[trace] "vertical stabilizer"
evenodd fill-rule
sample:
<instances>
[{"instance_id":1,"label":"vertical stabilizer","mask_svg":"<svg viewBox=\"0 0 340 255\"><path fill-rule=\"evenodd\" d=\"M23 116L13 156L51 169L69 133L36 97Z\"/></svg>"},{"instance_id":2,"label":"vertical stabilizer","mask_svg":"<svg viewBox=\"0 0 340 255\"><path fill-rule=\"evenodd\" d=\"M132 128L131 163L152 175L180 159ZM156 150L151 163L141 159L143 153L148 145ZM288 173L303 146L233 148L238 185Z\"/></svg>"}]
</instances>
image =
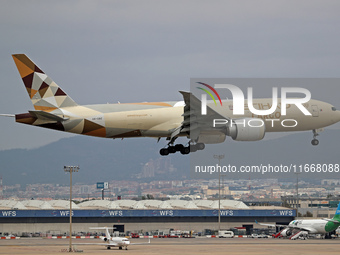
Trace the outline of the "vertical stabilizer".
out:
<instances>
[{"instance_id":1,"label":"vertical stabilizer","mask_svg":"<svg viewBox=\"0 0 340 255\"><path fill-rule=\"evenodd\" d=\"M336 211L334 216L333 219L336 220L340 221L340 202L339 204Z\"/></svg>"},{"instance_id":2,"label":"vertical stabilizer","mask_svg":"<svg viewBox=\"0 0 340 255\"><path fill-rule=\"evenodd\" d=\"M78 105L50 78L36 65L24 54L14 54L12 56L22 79L35 110L40 110L50 112L58 108L76 106Z\"/></svg>"},{"instance_id":3,"label":"vertical stabilizer","mask_svg":"<svg viewBox=\"0 0 340 255\"><path fill-rule=\"evenodd\" d=\"M105 228L106 232L106 238L109 240L111 237L108 229L110 228Z\"/></svg>"}]
</instances>

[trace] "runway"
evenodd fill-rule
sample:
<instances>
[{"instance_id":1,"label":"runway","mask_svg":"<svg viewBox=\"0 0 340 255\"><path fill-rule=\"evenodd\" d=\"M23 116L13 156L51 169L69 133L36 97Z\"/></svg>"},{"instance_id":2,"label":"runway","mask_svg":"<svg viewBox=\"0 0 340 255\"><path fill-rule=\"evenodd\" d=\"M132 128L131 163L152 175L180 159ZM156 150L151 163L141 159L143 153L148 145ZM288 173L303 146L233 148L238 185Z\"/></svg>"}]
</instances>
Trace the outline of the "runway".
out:
<instances>
[{"instance_id":1,"label":"runway","mask_svg":"<svg viewBox=\"0 0 340 255\"><path fill-rule=\"evenodd\" d=\"M130 245L127 250L118 250L118 248L113 248L107 251L106 247L95 245L95 243L100 243L99 239L93 240L86 239L78 240L73 240L74 248L79 251L85 254L109 254L113 253L134 254L208 254L257 254L261 255L266 254L270 255L285 254L306 254L310 255L317 254L339 254L340 248L340 239L334 239L330 240L320 239L296 240L274 239L263 239L233 238L229 239L207 238L198 238L186 239L152 239L151 244L141 245ZM0 254L58 254L68 252L69 243L69 239L53 239L31 238L24 238L16 240L0 240ZM149 240L143 239L132 239L131 242L146 242ZM93 243L94 245L81 245L76 243Z\"/></svg>"}]
</instances>

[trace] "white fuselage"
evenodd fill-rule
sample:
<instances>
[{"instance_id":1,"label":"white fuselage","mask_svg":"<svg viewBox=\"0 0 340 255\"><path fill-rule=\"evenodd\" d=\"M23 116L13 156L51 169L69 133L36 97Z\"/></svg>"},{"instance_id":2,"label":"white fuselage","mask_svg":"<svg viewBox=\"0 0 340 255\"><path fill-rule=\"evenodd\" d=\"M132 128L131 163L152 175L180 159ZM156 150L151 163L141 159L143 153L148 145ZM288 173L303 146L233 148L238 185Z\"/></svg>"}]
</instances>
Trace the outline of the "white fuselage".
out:
<instances>
[{"instance_id":1,"label":"white fuselage","mask_svg":"<svg viewBox=\"0 0 340 255\"><path fill-rule=\"evenodd\" d=\"M288 227L291 228L295 228L302 229L308 231L309 234L326 234L327 232L325 228L325 227L328 222L324 220L316 219L312 220L294 220L289 223Z\"/></svg>"},{"instance_id":2,"label":"white fuselage","mask_svg":"<svg viewBox=\"0 0 340 255\"><path fill-rule=\"evenodd\" d=\"M56 109L55 114L61 114L70 118L62 124L65 126L65 131L76 133L82 133L82 128L77 129L73 123L77 122L81 119L87 119L105 126L106 132L102 137L115 138L123 137L127 132L129 137L143 136L148 137L167 137L171 135L172 130L180 126L183 121L184 106L182 102L168 102L174 106L170 107L140 108L140 105L126 104L88 105ZM287 105L287 115L282 115L279 108L272 114L263 116L259 115L255 115L246 108L245 113L243 116L233 115L232 105L232 101L223 101L224 107L216 106L212 104L208 104L212 109L222 116L229 119L256 118L263 120L266 132L278 132L301 131L317 129L331 125L340 121L340 111L336 110L331 104L316 100L310 100L306 106L307 110L313 114L309 116L304 115L295 105ZM260 109L266 109L271 103L271 99L254 99L254 106ZM138 130L138 134L129 133L133 130Z\"/></svg>"},{"instance_id":3,"label":"white fuselage","mask_svg":"<svg viewBox=\"0 0 340 255\"><path fill-rule=\"evenodd\" d=\"M111 237L106 241L107 243L107 247L126 247L130 244L130 240L126 238L116 237ZM104 241L105 241L103 237L102 239Z\"/></svg>"}]
</instances>

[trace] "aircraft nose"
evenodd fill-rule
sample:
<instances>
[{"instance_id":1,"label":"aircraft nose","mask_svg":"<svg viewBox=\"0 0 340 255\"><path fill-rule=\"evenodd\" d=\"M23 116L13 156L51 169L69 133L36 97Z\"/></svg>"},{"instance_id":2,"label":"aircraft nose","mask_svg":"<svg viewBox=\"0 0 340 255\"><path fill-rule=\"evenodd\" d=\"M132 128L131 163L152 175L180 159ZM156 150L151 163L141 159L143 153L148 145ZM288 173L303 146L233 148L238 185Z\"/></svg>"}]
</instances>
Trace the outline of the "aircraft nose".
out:
<instances>
[{"instance_id":1,"label":"aircraft nose","mask_svg":"<svg viewBox=\"0 0 340 255\"><path fill-rule=\"evenodd\" d=\"M333 112L332 116L332 120L335 124L336 123L340 121L340 111L338 110L337 110Z\"/></svg>"}]
</instances>

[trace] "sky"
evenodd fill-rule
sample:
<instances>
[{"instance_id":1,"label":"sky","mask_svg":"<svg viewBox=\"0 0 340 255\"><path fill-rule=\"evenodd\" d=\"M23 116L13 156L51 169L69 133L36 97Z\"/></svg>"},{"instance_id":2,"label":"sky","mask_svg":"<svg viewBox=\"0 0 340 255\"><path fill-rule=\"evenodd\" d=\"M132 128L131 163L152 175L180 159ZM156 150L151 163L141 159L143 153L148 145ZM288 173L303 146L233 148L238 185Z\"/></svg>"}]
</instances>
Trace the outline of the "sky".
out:
<instances>
[{"instance_id":1,"label":"sky","mask_svg":"<svg viewBox=\"0 0 340 255\"><path fill-rule=\"evenodd\" d=\"M2 89L0 95L0 113L7 114L25 113L33 108L10 54L25 53L79 104L183 100L178 90L190 90L190 78L320 78L339 77L340 43L340 2L304 0L296 1L247 0L243 1L196 0L176 1L133 1L129 0L115 1L29 1L3 0L0 12L0 85ZM0 151L16 148L35 148L72 135L64 133L18 124L12 118L0 117ZM340 108L338 97L340 88L330 92L329 102ZM318 89L322 91L322 83Z\"/></svg>"}]
</instances>

